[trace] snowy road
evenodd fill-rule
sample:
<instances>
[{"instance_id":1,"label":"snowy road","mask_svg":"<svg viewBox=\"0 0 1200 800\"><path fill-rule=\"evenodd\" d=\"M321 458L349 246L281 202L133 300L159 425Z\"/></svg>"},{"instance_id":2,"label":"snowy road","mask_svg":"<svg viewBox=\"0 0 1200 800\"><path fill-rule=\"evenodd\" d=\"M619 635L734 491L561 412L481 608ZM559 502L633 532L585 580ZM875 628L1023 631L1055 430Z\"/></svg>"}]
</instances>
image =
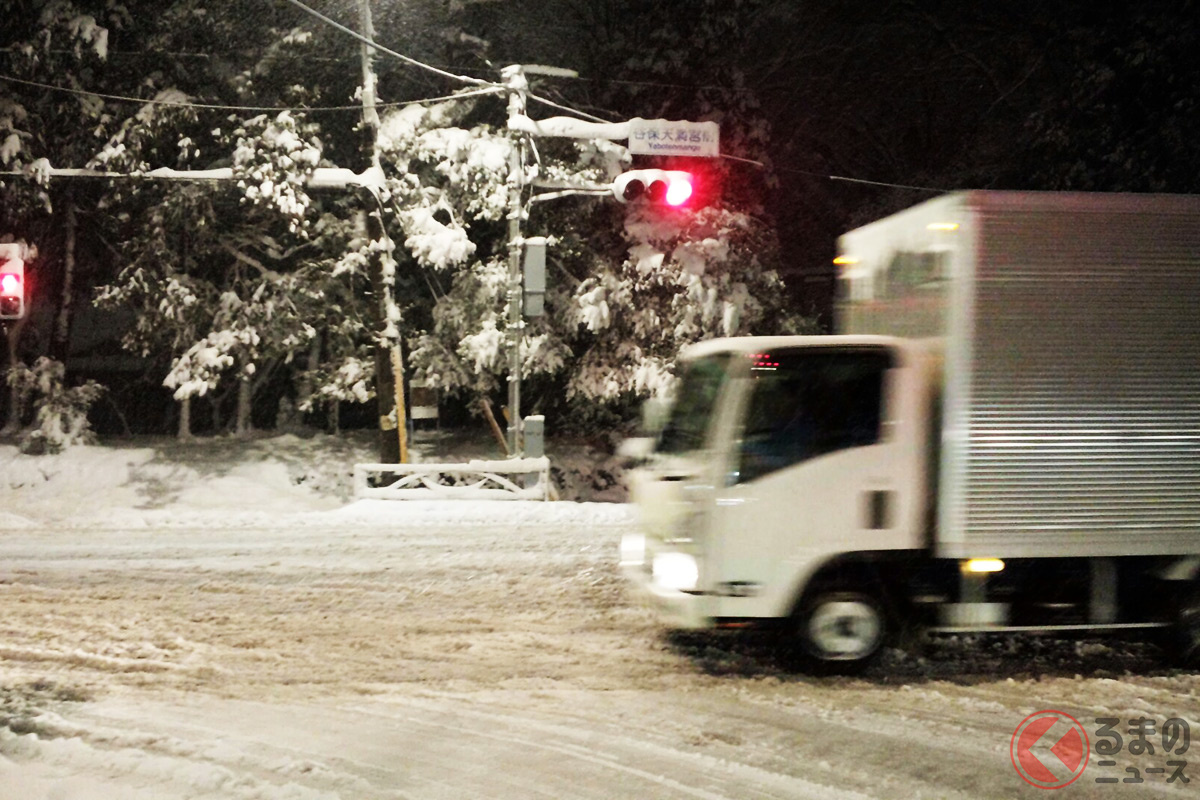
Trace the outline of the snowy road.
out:
<instances>
[{"instance_id":1,"label":"snowy road","mask_svg":"<svg viewBox=\"0 0 1200 800\"><path fill-rule=\"evenodd\" d=\"M784 673L759 641L723 636L668 636L627 599L615 568L616 541L629 524L622 507L580 504L495 504L495 511L449 517L423 513L381 528L380 513L399 516L401 509L362 511L304 514L269 528L259 519L208 528L174 518L120 530L0 530L0 800L191 798L581 798L1044 798L1013 771L1009 747L1014 728L1029 713L1052 708L1074 715L1094 737L1096 717L1184 719L1200 730L1200 678L1159 668L1149 648L1125 645L959 640L933 642L921 657L893 652L878 670L860 679L815 679ZM1162 774L1146 774L1144 784L1098 784L1095 780L1166 765L1157 734L1156 754L1121 752L1108 767L1094 751L1081 780L1054 794L1066 797L1190 797L1197 789Z\"/></svg>"}]
</instances>

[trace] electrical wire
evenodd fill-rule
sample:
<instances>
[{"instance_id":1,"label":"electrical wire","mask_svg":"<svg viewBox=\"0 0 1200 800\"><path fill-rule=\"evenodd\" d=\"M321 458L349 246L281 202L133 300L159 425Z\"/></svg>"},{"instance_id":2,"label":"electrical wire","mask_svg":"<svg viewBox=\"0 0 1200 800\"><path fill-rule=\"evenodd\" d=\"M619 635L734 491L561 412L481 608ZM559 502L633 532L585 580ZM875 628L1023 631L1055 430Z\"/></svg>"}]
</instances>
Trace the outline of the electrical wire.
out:
<instances>
[{"instance_id":1,"label":"electrical wire","mask_svg":"<svg viewBox=\"0 0 1200 800\"><path fill-rule=\"evenodd\" d=\"M535 101L548 106L573 113L596 122L605 123L613 122L611 121L562 104L557 103L546 98L531 93L527 93L527 99L531 101Z\"/></svg>"},{"instance_id":2,"label":"electrical wire","mask_svg":"<svg viewBox=\"0 0 1200 800\"><path fill-rule=\"evenodd\" d=\"M427 70L444 77L485 88L478 91L412 101L379 103L382 108L443 101L505 92L509 89L502 84L451 73L399 53L379 44L297 0L286 0L291 4L329 25L367 45L413 66ZM291 107L237 106L150 99L105 94L61 87L0 75L0 80L51 90L121 101L195 108L238 111L321 111L362 110L360 105L320 107ZM803 170L776 166L781 171L805 175L826 180L889 188L931 192L945 192L942 188L895 183L824 174ZM598 122L612 121L528 92L527 99ZM765 164L756 160L722 154L720 158L765 168Z\"/></svg>"},{"instance_id":3,"label":"electrical wire","mask_svg":"<svg viewBox=\"0 0 1200 800\"><path fill-rule=\"evenodd\" d=\"M442 77L475 85L488 86L501 90L508 90L502 84L452 73L420 61L390 49L306 5L298 0L285 0L292 5L359 41L385 54L399 59L408 64L434 73ZM527 93L527 99L561 110L568 111L597 122L606 122L610 121L531 93Z\"/></svg>"},{"instance_id":4,"label":"electrical wire","mask_svg":"<svg viewBox=\"0 0 1200 800\"><path fill-rule=\"evenodd\" d=\"M210 110L273 112L290 111L303 112L362 111L362 104L338 106L297 106L291 107L212 104L177 100L167 100L118 95L83 90L31 81L0 74L0 80L32 87L83 96L90 96L115 101ZM431 98L423 98L416 100L378 103L378 107L397 107L410 105L445 101L469 97L497 94L504 91L504 87L497 86L474 91Z\"/></svg>"},{"instance_id":5,"label":"electrical wire","mask_svg":"<svg viewBox=\"0 0 1200 800\"><path fill-rule=\"evenodd\" d=\"M407 56L390 49L378 43L297 0L285 0L290 4L363 43L381 52L398 59L408 64L434 73L442 77L474 85L488 86L504 88L501 84L451 73Z\"/></svg>"},{"instance_id":6,"label":"electrical wire","mask_svg":"<svg viewBox=\"0 0 1200 800\"><path fill-rule=\"evenodd\" d=\"M863 185L910 190L916 191L944 193L952 190L939 187L935 187L896 183L863 179L834 175L816 175L816 177L821 177L831 181L851 183ZM798 170L789 170L796 172L802 172Z\"/></svg>"}]
</instances>

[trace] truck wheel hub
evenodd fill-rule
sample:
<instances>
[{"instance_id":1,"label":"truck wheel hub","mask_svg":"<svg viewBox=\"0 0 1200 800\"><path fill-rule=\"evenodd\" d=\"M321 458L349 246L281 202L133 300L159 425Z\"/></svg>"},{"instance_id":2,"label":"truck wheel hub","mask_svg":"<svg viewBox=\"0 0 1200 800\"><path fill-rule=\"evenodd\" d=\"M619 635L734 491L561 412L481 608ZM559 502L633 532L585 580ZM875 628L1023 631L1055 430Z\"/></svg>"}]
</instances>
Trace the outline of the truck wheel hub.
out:
<instances>
[{"instance_id":1,"label":"truck wheel hub","mask_svg":"<svg viewBox=\"0 0 1200 800\"><path fill-rule=\"evenodd\" d=\"M808 628L809 637L821 657L829 659L849 659L860 658L873 652L879 640L882 626L876 609L866 602L849 600L825 603L815 609L810 618Z\"/></svg>"}]
</instances>

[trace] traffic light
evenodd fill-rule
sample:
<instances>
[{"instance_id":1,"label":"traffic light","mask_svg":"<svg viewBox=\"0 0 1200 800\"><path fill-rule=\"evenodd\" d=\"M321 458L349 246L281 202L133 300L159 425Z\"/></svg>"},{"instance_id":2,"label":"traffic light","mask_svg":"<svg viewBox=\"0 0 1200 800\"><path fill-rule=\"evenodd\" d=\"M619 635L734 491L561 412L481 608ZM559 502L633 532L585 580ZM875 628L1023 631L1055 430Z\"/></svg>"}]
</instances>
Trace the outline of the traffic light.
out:
<instances>
[{"instance_id":1,"label":"traffic light","mask_svg":"<svg viewBox=\"0 0 1200 800\"><path fill-rule=\"evenodd\" d=\"M693 196L695 179L693 174L687 171L655 169L644 169L624 172L612 182L612 191L616 199L623 203L644 199L651 204L678 207L684 206Z\"/></svg>"},{"instance_id":2,"label":"traffic light","mask_svg":"<svg viewBox=\"0 0 1200 800\"><path fill-rule=\"evenodd\" d=\"M19 244L0 244L0 319L19 319L25 315L25 290L23 250Z\"/></svg>"}]
</instances>

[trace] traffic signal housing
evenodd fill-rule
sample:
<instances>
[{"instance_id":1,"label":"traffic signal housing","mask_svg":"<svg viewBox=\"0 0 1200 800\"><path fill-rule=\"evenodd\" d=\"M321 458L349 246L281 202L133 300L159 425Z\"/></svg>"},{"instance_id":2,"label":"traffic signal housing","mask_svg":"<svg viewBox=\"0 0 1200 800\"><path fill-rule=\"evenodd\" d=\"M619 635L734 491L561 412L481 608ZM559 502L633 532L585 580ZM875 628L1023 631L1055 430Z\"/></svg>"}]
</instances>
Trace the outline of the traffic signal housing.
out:
<instances>
[{"instance_id":1,"label":"traffic signal housing","mask_svg":"<svg viewBox=\"0 0 1200 800\"><path fill-rule=\"evenodd\" d=\"M25 283L23 251L19 244L0 244L0 319L19 319L25 316Z\"/></svg>"},{"instance_id":2,"label":"traffic signal housing","mask_svg":"<svg viewBox=\"0 0 1200 800\"><path fill-rule=\"evenodd\" d=\"M650 169L625 171L612 182L612 193L619 202L626 203L643 200L651 204L676 208L685 206L693 197L695 190L695 176L690 172L678 170Z\"/></svg>"}]
</instances>

